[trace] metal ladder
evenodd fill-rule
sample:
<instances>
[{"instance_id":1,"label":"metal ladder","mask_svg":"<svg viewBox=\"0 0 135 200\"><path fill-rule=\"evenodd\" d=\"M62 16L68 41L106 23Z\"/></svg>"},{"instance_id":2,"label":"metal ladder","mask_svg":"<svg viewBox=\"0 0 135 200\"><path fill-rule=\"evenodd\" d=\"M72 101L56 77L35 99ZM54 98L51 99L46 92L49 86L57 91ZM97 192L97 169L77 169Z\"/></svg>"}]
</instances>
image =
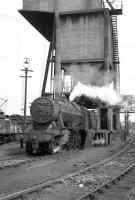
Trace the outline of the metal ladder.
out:
<instances>
[{"instance_id":1,"label":"metal ladder","mask_svg":"<svg viewBox=\"0 0 135 200\"><path fill-rule=\"evenodd\" d=\"M120 94L120 75L119 62L120 64L119 60L119 56L118 43L118 36L117 21L117 15L112 15L112 35L113 51L113 58L114 70L116 74L116 76L114 84L114 88L118 94L119 92Z\"/></svg>"}]
</instances>

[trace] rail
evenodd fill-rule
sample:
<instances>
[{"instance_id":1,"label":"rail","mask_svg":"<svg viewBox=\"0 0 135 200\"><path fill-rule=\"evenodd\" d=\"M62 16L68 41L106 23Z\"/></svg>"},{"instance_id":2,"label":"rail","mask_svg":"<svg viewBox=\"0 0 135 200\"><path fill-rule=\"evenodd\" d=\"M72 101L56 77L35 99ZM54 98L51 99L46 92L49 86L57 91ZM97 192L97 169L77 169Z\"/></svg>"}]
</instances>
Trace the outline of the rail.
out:
<instances>
[{"instance_id":1,"label":"rail","mask_svg":"<svg viewBox=\"0 0 135 200\"><path fill-rule=\"evenodd\" d=\"M80 200L88 198L88 196L90 200L93 197L94 193L98 191L104 187L107 188L109 183L114 181L114 182L118 179L119 179L131 169L134 167L135 163L131 161L135 160L134 152L135 150L132 152L132 143L134 142L135 138L135 137L134 137L123 150L114 155L109 158L105 159L105 160L79 171L73 173L49 182L41 184L37 186L21 191L9 195L4 197L0 198L0 200L12 200L14 199L19 200L23 198L28 199L29 199L29 195L35 195L35 193L40 196L42 191L50 187L51 193L52 194L54 190L54 187L58 185L62 185L64 188L64 184L68 181L71 186L70 181L75 184L78 177L82 180L82 177L85 176L89 175L89 173L93 173L95 169L95 173L98 174L98 170L102 171L105 167L105 169L109 162L111 163L113 161L115 164L117 159L119 164L120 162L120 157L122 161L122 162L130 157L130 166L127 166L129 164L129 160L125 163L126 167L122 170L122 174L121 171L121 165L119 168L120 173L119 173L114 177L110 179L112 180L105 180L104 184L102 184L99 186L95 186L93 190L86 194L81 197L81 199L79 195L79 199L75 198L75 199ZM80 191L83 188L79 188ZM53 187L52 190L51 189L51 187ZM45 192L44 197L46 194ZM40 197L37 198L40 199ZM100 168L103 167L102 169Z\"/></svg>"}]
</instances>

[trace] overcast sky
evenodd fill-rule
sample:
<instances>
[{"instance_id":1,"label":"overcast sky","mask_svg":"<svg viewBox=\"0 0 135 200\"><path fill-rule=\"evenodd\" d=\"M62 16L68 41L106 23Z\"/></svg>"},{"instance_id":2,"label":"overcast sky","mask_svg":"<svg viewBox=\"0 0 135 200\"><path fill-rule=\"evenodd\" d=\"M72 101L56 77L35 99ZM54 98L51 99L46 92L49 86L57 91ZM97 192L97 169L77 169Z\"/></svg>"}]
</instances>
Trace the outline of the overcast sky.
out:
<instances>
[{"instance_id":1,"label":"overcast sky","mask_svg":"<svg viewBox=\"0 0 135 200\"><path fill-rule=\"evenodd\" d=\"M22 8L22 0L0 0L0 98L8 99L6 106L5 112L8 114L12 114L16 113L21 114L21 104L23 96L22 91L22 78L19 76L24 74L21 72L21 68L23 68L23 59L26 57L30 58L30 68L35 72L31 73L32 77L28 81L28 106L30 106L30 102L32 102L36 97L40 96L42 79L43 79L43 74L45 67L45 62L47 53L47 49L48 45L44 38L18 13L18 9ZM135 14L134 10L135 6L135 0L123 0L123 15L118 17L119 22L118 25L119 41L120 63L121 89L121 93L135 95L135 68L134 64L135 52L135 31L134 24ZM2 101L0 101L1 106Z\"/></svg>"},{"instance_id":2,"label":"overcast sky","mask_svg":"<svg viewBox=\"0 0 135 200\"><path fill-rule=\"evenodd\" d=\"M36 97L40 96L42 79L45 68L45 64L47 51L47 43L43 37L18 13L18 9L22 9L22 0L0 0L0 98L8 99L5 112L8 114L16 113L21 114L21 107L24 95L23 94L23 80L19 75L24 75L21 69L23 69L23 62L24 58L30 58L30 68L35 72L28 74L33 77L28 79L28 107L30 106L30 102L32 102ZM5 109L4 107L1 108Z\"/></svg>"}]
</instances>

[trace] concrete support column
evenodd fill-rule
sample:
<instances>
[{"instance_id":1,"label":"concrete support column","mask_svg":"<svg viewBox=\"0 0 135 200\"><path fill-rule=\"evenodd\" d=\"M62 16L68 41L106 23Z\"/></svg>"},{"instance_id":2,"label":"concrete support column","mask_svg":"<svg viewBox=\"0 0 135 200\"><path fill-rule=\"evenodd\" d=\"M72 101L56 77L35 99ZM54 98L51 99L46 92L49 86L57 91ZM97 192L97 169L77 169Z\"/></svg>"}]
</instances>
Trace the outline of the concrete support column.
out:
<instances>
[{"instance_id":1,"label":"concrete support column","mask_svg":"<svg viewBox=\"0 0 135 200\"><path fill-rule=\"evenodd\" d=\"M114 68L115 72L113 73L115 73L114 80L114 87L113 87L115 91L119 94L120 92L120 78L119 67L119 63L115 64L114 63Z\"/></svg>"},{"instance_id":2,"label":"concrete support column","mask_svg":"<svg viewBox=\"0 0 135 200\"><path fill-rule=\"evenodd\" d=\"M113 90L117 91L116 82L116 71L114 69L114 73L113 86Z\"/></svg>"},{"instance_id":3,"label":"concrete support column","mask_svg":"<svg viewBox=\"0 0 135 200\"><path fill-rule=\"evenodd\" d=\"M104 55L105 71L105 85L108 86L109 86L109 37L110 33L109 29L110 25L110 20L109 9L105 9L104 12Z\"/></svg>"},{"instance_id":4,"label":"concrete support column","mask_svg":"<svg viewBox=\"0 0 135 200\"><path fill-rule=\"evenodd\" d=\"M55 93L61 94L62 90L62 80L61 65L61 61L60 54L61 56L60 49L60 24L59 9L59 0L56 0L56 2L55 9L56 7L55 14L55 32L56 30L55 35L56 35L55 42L55 52L56 50L55 55L55 74L54 87Z\"/></svg>"}]
</instances>

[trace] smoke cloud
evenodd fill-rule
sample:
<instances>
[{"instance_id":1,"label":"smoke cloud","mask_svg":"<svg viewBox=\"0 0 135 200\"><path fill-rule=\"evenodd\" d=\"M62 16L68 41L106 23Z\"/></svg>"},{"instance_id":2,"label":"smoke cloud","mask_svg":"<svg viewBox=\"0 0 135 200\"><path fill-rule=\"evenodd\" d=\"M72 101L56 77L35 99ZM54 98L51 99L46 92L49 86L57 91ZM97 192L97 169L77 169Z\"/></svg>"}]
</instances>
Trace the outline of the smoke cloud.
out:
<instances>
[{"instance_id":1,"label":"smoke cloud","mask_svg":"<svg viewBox=\"0 0 135 200\"><path fill-rule=\"evenodd\" d=\"M77 97L81 97L82 95L88 97L88 98L97 99L97 98L109 104L110 105L117 105L122 108L125 109L135 109L135 96L118 94L111 88L107 86L105 86L106 82L109 81L109 83L113 83L115 76L116 75L112 72L114 71L109 71L109 74L105 74L107 73L104 68L104 65L99 63L99 64L92 63L94 64L86 63L82 63L84 64L78 63L80 64L73 64L67 67L65 65L65 68L68 73L72 78L74 82L74 88L72 92L71 91L70 100L72 101ZM107 80L108 75L109 76L109 80ZM56 88L59 89L58 85Z\"/></svg>"},{"instance_id":2,"label":"smoke cloud","mask_svg":"<svg viewBox=\"0 0 135 200\"><path fill-rule=\"evenodd\" d=\"M104 101L110 104L111 105L117 105L121 103L121 99L120 95L118 95L115 91L110 88L105 86L101 87L94 86L82 84L83 83L79 82L78 83L74 88L74 89L71 94L70 96L70 100L73 101L75 98L80 96L83 95L90 98L98 98L102 101Z\"/></svg>"},{"instance_id":3,"label":"smoke cloud","mask_svg":"<svg viewBox=\"0 0 135 200\"><path fill-rule=\"evenodd\" d=\"M120 103L121 101L121 99L119 95L113 90L107 86L105 86L106 81L106 77L108 77L104 69L104 65L99 63L99 64L92 63L94 64L92 64L88 63L85 63L81 64L76 64L72 65L68 68L69 70L68 72L72 77L74 81L74 85L76 85L73 90L70 96L70 99L72 102L75 98L83 95L90 98L99 98L100 100L110 104L111 105L115 105ZM109 72L109 82L113 82L115 76L113 72Z\"/></svg>"},{"instance_id":4,"label":"smoke cloud","mask_svg":"<svg viewBox=\"0 0 135 200\"><path fill-rule=\"evenodd\" d=\"M99 98L100 100L105 102L109 104L110 105L117 105L121 107L121 108L126 110L130 110L134 109L135 111L135 96L131 95L122 95L118 94L112 89L106 86L100 87L96 86L92 86L88 84L87 85L80 82L78 82L71 94L70 97L70 101L72 101L77 97L79 97L83 95L91 99L92 98L97 99L95 98Z\"/></svg>"},{"instance_id":5,"label":"smoke cloud","mask_svg":"<svg viewBox=\"0 0 135 200\"><path fill-rule=\"evenodd\" d=\"M72 65L67 69L65 70L68 70L69 75L71 75L73 79L75 84L77 84L77 82L80 82L84 84L87 84L102 87L100 86L104 86L106 82L106 78L108 75L105 71L104 69L104 65L98 64L91 64L84 63L82 64L76 64ZM110 81L108 82L112 82L114 78L115 77L113 72L109 72L109 78Z\"/></svg>"},{"instance_id":6,"label":"smoke cloud","mask_svg":"<svg viewBox=\"0 0 135 200\"><path fill-rule=\"evenodd\" d=\"M122 98L121 102L121 106L122 108L127 110L128 109L132 110L130 109L135 109L135 96L131 95L123 95Z\"/></svg>"}]
</instances>

